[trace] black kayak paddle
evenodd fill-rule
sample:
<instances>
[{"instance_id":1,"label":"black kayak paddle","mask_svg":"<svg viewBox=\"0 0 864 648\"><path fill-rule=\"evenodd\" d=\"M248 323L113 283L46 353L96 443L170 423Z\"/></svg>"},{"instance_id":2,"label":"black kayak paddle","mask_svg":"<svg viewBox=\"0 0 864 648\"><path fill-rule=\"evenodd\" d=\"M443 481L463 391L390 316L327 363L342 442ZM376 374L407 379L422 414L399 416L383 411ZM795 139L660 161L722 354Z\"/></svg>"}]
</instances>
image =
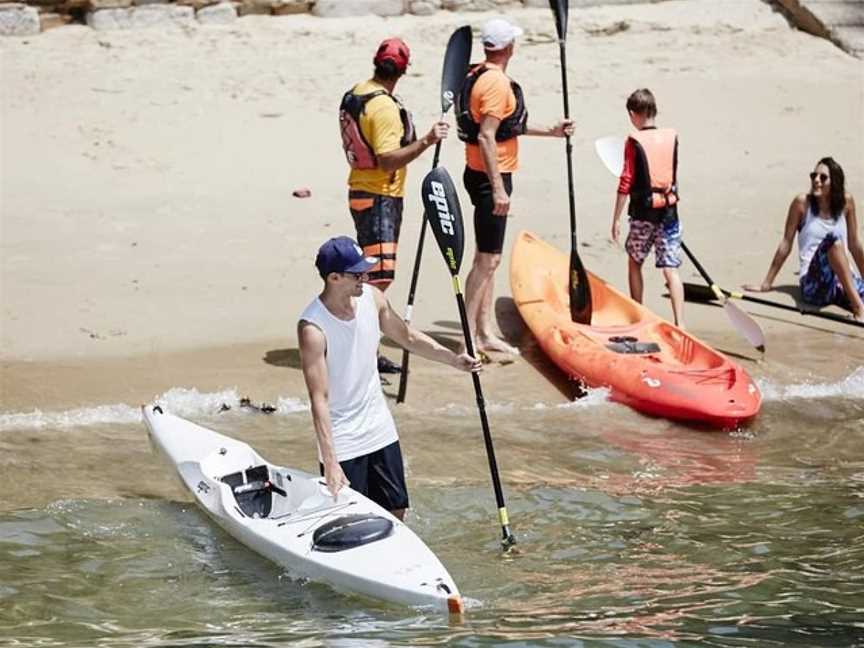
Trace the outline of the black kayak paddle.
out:
<instances>
[{"instance_id":1,"label":"black kayak paddle","mask_svg":"<svg viewBox=\"0 0 864 648\"><path fill-rule=\"evenodd\" d=\"M474 353L473 343L468 323L465 305L458 273L461 267L464 247L464 230L461 209L455 187L449 174L445 168L437 167L428 173L422 183L422 198L426 216L452 278L467 353L473 357ZM515 539L509 527L509 520L503 494L479 376L477 373L472 373L472 378L498 510L498 515L502 532L502 546L505 551L515 543Z\"/></svg>"},{"instance_id":2,"label":"black kayak paddle","mask_svg":"<svg viewBox=\"0 0 864 648\"><path fill-rule=\"evenodd\" d=\"M591 292L587 273L578 252L578 243L576 230L575 197L573 174L572 147L570 136L566 136L566 152L569 196L569 208L571 241L569 271L569 285L570 311L572 321L583 324L591 324L592 308ZM569 105L566 63L566 37L569 7L568 0L548 0L554 16L559 45L564 113L565 119L569 119Z\"/></svg>"},{"instance_id":3,"label":"black kayak paddle","mask_svg":"<svg viewBox=\"0 0 864 648\"><path fill-rule=\"evenodd\" d=\"M472 45L472 32L470 26L464 26L454 31L448 41L443 64L441 86L441 116L442 120L453 104L456 96L465 80L468 70ZM408 297L405 318L407 324L411 320L427 225L425 216L423 216ZM406 399L410 352L403 350L400 379L396 402L401 404ZM432 164L433 169L438 166L442 142L437 141Z\"/></svg>"}]
</instances>

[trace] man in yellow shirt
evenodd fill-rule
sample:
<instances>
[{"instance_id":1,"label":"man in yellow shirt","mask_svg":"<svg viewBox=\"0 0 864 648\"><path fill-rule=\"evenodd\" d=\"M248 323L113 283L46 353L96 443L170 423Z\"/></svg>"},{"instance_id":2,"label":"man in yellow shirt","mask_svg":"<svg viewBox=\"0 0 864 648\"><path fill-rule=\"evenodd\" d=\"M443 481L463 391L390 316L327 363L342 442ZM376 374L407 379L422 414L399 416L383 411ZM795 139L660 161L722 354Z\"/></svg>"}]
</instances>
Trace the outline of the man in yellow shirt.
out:
<instances>
[{"instance_id":1,"label":"man in yellow shirt","mask_svg":"<svg viewBox=\"0 0 864 648\"><path fill-rule=\"evenodd\" d=\"M406 167L428 148L447 136L449 126L443 122L436 122L425 136L417 140L410 114L393 94L397 83L407 70L410 58L409 47L400 38L388 38L381 43L375 55L373 77L354 86L343 98L340 114L343 144L351 170L349 177L349 207L355 224L357 239L366 257L378 257L379 261L369 272L369 282L384 292L394 280L397 248L402 219ZM379 373L399 373L400 367L385 357L379 356Z\"/></svg>"},{"instance_id":2,"label":"man in yellow shirt","mask_svg":"<svg viewBox=\"0 0 864 648\"><path fill-rule=\"evenodd\" d=\"M491 318L495 271L500 264L512 189L512 173L518 169L518 136L523 135L564 137L573 133L572 121L564 118L554 127L534 128L528 124L528 116L521 87L506 75L506 68L513 55L516 38L524 32L501 17L487 21L481 33L486 61L470 70L457 103L457 116L460 139L466 142L466 165L462 180L474 206L474 221L476 252L466 283L466 309L469 324L476 339L475 349L518 354L518 350L494 334Z\"/></svg>"}]
</instances>

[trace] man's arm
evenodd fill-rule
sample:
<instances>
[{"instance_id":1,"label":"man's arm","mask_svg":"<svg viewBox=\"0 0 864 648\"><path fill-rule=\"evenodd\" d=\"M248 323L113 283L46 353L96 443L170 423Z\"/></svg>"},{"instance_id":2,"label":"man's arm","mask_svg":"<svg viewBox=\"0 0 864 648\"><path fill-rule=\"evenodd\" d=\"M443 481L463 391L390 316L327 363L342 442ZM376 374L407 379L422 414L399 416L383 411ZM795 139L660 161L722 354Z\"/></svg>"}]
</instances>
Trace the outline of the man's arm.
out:
<instances>
[{"instance_id":1,"label":"man's arm","mask_svg":"<svg viewBox=\"0 0 864 648\"><path fill-rule=\"evenodd\" d=\"M559 137L572 136L574 132L574 123L572 119L561 119L556 125L549 127L534 127L530 124L526 126L525 135L534 136Z\"/></svg>"},{"instance_id":2,"label":"man's arm","mask_svg":"<svg viewBox=\"0 0 864 648\"><path fill-rule=\"evenodd\" d=\"M377 155L378 167L385 171L392 172L406 166L422 154L429 147L446 138L449 130L449 125L444 122L436 122L427 134L415 141L403 147Z\"/></svg>"},{"instance_id":3,"label":"man's arm","mask_svg":"<svg viewBox=\"0 0 864 648\"><path fill-rule=\"evenodd\" d=\"M336 457L332 436L332 426L329 409L328 374L326 360L326 339L322 331L316 326L302 319L298 324L298 338L302 372L309 392L313 423L324 468L324 474L328 489L335 497L343 486L347 486L348 482Z\"/></svg>"},{"instance_id":4,"label":"man's arm","mask_svg":"<svg viewBox=\"0 0 864 648\"><path fill-rule=\"evenodd\" d=\"M492 187L493 207L493 215L505 217L509 211L510 201L505 188L503 180L498 168L497 159L497 144L495 135L502 120L494 116L487 114L482 116L479 124L478 143L488 177Z\"/></svg>"},{"instance_id":5,"label":"man's arm","mask_svg":"<svg viewBox=\"0 0 864 648\"><path fill-rule=\"evenodd\" d=\"M379 322L382 333L408 351L428 359L446 364L463 371L479 371L483 368L481 362L466 354L457 354L443 346L427 335L409 326L394 310L385 296L379 289L372 287L379 314Z\"/></svg>"}]
</instances>

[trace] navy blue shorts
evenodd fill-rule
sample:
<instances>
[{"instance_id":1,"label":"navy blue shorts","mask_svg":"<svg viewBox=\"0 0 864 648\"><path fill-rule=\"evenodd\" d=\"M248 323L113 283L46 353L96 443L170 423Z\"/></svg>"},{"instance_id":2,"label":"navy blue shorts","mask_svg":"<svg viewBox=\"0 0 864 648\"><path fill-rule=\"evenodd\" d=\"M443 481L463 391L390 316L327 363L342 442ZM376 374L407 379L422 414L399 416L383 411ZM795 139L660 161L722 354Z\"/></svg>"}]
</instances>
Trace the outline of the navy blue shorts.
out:
<instances>
[{"instance_id":1,"label":"navy blue shorts","mask_svg":"<svg viewBox=\"0 0 864 648\"><path fill-rule=\"evenodd\" d=\"M404 468L400 445L398 441L370 454L339 462L342 469L350 483L351 488L365 496L389 511L409 508L409 500L405 483ZM322 477L324 474L323 465L319 465Z\"/></svg>"}]
</instances>

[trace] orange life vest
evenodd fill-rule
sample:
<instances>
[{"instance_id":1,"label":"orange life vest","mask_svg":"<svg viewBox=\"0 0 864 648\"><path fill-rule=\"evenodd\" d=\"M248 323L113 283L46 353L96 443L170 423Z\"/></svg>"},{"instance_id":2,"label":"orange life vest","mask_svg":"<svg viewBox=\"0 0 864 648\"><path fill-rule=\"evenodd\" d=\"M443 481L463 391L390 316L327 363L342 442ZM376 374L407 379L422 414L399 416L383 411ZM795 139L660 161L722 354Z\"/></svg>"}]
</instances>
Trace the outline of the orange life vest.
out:
<instances>
[{"instance_id":1,"label":"orange life vest","mask_svg":"<svg viewBox=\"0 0 864 648\"><path fill-rule=\"evenodd\" d=\"M678 203L676 167L677 132L670 128L648 128L629 135L636 145L637 157L637 165L641 165L643 178L647 178L649 186L633 186L630 197L640 208L657 209L668 208Z\"/></svg>"}]
</instances>

